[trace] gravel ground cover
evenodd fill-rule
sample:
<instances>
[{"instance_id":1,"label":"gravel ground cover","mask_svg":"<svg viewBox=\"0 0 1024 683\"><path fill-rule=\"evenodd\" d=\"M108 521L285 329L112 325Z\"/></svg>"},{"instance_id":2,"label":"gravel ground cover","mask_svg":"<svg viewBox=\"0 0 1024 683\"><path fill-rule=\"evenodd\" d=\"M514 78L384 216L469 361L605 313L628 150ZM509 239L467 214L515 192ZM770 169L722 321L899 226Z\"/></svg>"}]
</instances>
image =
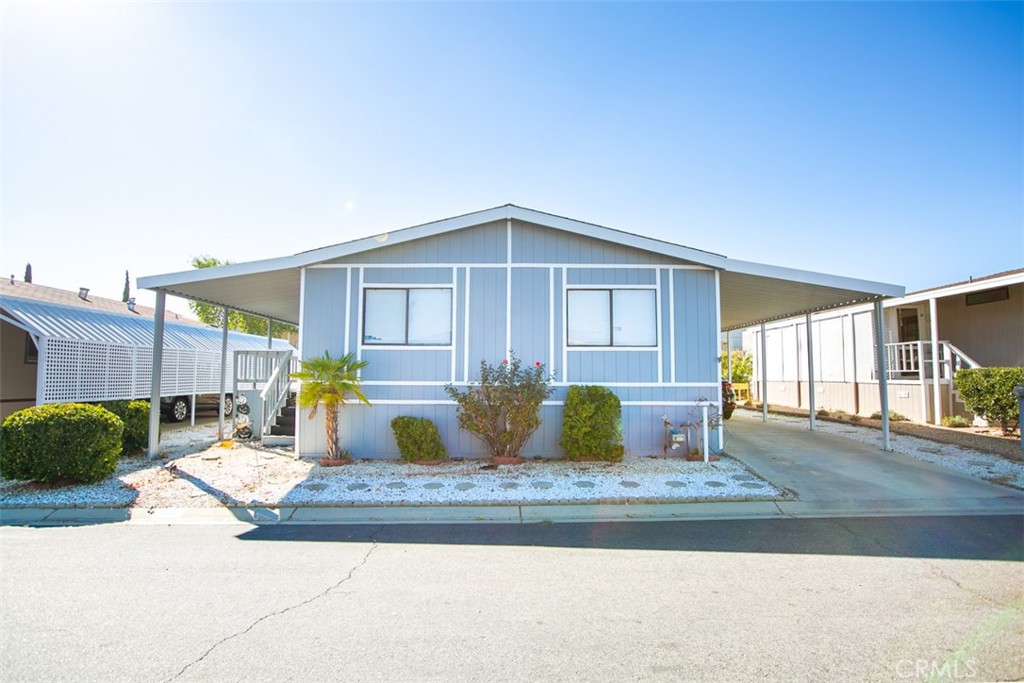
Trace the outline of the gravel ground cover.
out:
<instances>
[{"instance_id":1,"label":"gravel ground cover","mask_svg":"<svg viewBox=\"0 0 1024 683\"><path fill-rule=\"evenodd\" d=\"M1018 489L1024 489L1024 463L1012 461L997 455L975 451L953 444L947 444L903 434L890 433L890 442L894 451L952 470ZM818 431L837 435L881 448L882 438L879 430L853 424L818 420L815 427ZM806 430L808 418L769 413L769 421ZM761 414L748 411L736 411L733 416L741 419L761 421Z\"/></svg>"},{"instance_id":2,"label":"gravel ground cover","mask_svg":"<svg viewBox=\"0 0 1024 683\"><path fill-rule=\"evenodd\" d=\"M411 505L630 502L772 499L782 497L783 493L728 457L707 464L671 458L637 458L618 463L572 463L560 461L529 461L521 465L490 466L486 461L455 461L435 466L419 466L396 461L358 461L347 466L326 468L308 461L295 459L290 448L254 447L237 443L226 447L213 439L214 429L197 427L161 441L162 459L151 461L141 457L122 459L114 476L98 484L55 488L0 479L0 507L134 507L138 508L243 506L252 504L278 506Z\"/></svg>"}]
</instances>

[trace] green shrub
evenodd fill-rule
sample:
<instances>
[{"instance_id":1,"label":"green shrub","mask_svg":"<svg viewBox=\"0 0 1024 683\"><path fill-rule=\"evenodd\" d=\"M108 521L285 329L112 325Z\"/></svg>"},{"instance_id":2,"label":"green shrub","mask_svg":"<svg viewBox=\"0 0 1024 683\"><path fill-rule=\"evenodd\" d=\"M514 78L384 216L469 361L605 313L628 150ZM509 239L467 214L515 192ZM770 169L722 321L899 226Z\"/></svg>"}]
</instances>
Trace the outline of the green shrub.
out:
<instances>
[{"instance_id":1,"label":"green shrub","mask_svg":"<svg viewBox=\"0 0 1024 683\"><path fill-rule=\"evenodd\" d=\"M908 421L907 417L895 411L891 410L889 412L889 419L891 422ZM876 411L870 415L870 419L877 420L881 420L882 416L881 411Z\"/></svg>"},{"instance_id":2,"label":"green shrub","mask_svg":"<svg viewBox=\"0 0 1024 683\"><path fill-rule=\"evenodd\" d=\"M975 414L983 417L991 424L998 424L1005 434L1011 434L1018 427L1019 417L1019 405L1013 391L1015 385L1024 383L1024 367L988 367L986 368L964 369L957 372L954 379L957 390L967 408Z\"/></svg>"},{"instance_id":3,"label":"green shrub","mask_svg":"<svg viewBox=\"0 0 1024 683\"><path fill-rule=\"evenodd\" d=\"M0 428L0 474L7 478L49 482L63 480L90 483L102 480L114 472L122 445L123 423L117 416L100 406L70 403L35 406L15 413L7 417Z\"/></svg>"},{"instance_id":4,"label":"green shrub","mask_svg":"<svg viewBox=\"0 0 1024 683\"><path fill-rule=\"evenodd\" d=\"M622 460L624 452L620 425L621 417L621 406L619 398L610 390L602 386L573 385L569 388L563 410L563 428L560 442L570 460L595 458L603 461L616 462Z\"/></svg>"},{"instance_id":5,"label":"green shrub","mask_svg":"<svg viewBox=\"0 0 1024 683\"><path fill-rule=\"evenodd\" d=\"M447 459L448 454L435 424L430 419L405 416L394 417L391 423L402 459L407 462L434 461Z\"/></svg>"},{"instance_id":6,"label":"green shrub","mask_svg":"<svg viewBox=\"0 0 1024 683\"><path fill-rule=\"evenodd\" d=\"M113 413L121 419L124 424L124 430L122 440L122 455L130 455L147 450L148 442L149 416L150 405L148 401L135 400L127 401L102 401L98 405Z\"/></svg>"},{"instance_id":7,"label":"green shrub","mask_svg":"<svg viewBox=\"0 0 1024 683\"><path fill-rule=\"evenodd\" d=\"M519 457L528 440L541 424L540 413L541 404L551 393L550 378L545 374L543 363L537 362L532 366L523 367L520 359L511 354L499 366L492 366L485 361L480 361L480 381L462 391L451 385L446 386L446 392L458 405L458 419L460 428L470 432L484 443L492 457L513 458Z\"/></svg>"},{"instance_id":8,"label":"green shrub","mask_svg":"<svg viewBox=\"0 0 1024 683\"><path fill-rule=\"evenodd\" d=\"M948 415L942 417L941 422L943 426L953 428L964 428L972 426L972 421L965 417L960 415Z\"/></svg>"}]
</instances>

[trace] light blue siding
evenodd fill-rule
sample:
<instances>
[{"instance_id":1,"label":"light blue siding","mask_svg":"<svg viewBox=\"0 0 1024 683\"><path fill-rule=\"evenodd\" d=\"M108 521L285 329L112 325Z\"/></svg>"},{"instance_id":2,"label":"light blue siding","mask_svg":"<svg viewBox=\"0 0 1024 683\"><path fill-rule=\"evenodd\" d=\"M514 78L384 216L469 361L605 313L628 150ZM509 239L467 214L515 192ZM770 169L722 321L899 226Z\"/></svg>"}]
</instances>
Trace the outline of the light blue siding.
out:
<instances>
[{"instance_id":1,"label":"light blue siding","mask_svg":"<svg viewBox=\"0 0 1024 683\"><path fill-rule=\"evenodd\" d=\"M515 220L513 221L512 262L525 263L564 264L584 263L589 264L641 264L662 263L668 261L664 256L655 253L589 238L562 231Z\"/></svg>"},{"instance_id":2,"label":"light blue siding","mask_svg":"<svg viewBox=\"0 0 1024 683\"><path fill-rule=\"evenodd\" d=\"M574 351L570 350L568 354L568 378L572 383L639 382L658 382L657 351Z\"/></svg>"},{"instance_id":3,"label":"light blue siding","mask_svg":"<svg viewBox=\"0 0 1024 683\"><path fill-rule=\"evenodd\" d=\"M481 359L491 363L499 363L506 357L506 269L476 268L471 270L470 281L469 352L469 363L470 379L479 378L479 366Z\"/></svg>"},{"instance_id":4,"label":"light blue siding","mask_svg":"<svg viewBox=\"0 0 1024 683\"><path fill-rule=\"evenodd\" d=\"M549 269L514 269L512 273L512 311L511 348L524 364L532 364L539 361L550 368L549 333L550 304L549 287Z\"/></svg>"},{"instance_id":5,"label":"light blue siding","mask_svg":"<svg viewBox=\"0 0 1024 683\"><path fill-rule=\"evenodd\" d=\"M370 364L362 371L362 378L367 381L393 380L412 381L436 381L447 382L451 381L451 352L447 350L418 350L413 347L405 349L375 349L364 347L361 353L361 358Z\"/></svg>"},{"instance_id":6,"label":"light blue siding","mask_svg":"<svg viewBox=\"0 0 1024 683\"><path fill-rule=\"evenodd\" d=\"M337 263L427 264L490 263L505 263L507 259L507 233L505 220L501 220L479 226L396 245L389 245L385 242L378 248L331 261Z\"/></svg>"},{"instance_id":7,"label":"light blue siding","mask_svg":"<svg viewBox=\"0 0 1024 683\"><path fill-rule=\"evenodd\" d=\"M363 272L364 281L368 287L374 284L452 284L452 268L438 268L422 267L420 268L366 268Z\"/></svg>"},{"instance_id":8,"label":"light blue siding","mask_svg":"<svg viewBox=\"0 0 1024 683\"><path fill-rule=\"evenodd\" d=\"M701 382L713 382L719 379L720 372L717 358L719 353L715 293L715 275L713 271L695 270L678 270L674 273L676 345L676 381Z\"/></svg>"},{"instance_id":9,"label":"light blue siding","mask_svg":"<svg viewBox=\"0 0 1024 683\"><path fill-rule=\"evenodd\" d=\"M656 281L656 269L651 268L621 269L571 268L567 270L568 285L654 285Z\"/></svg>"},{"instance_id":10,"label":"light blue siding","mask_svg":"<svg viewBox=\"0 0 1024 683\"><path fill-rule=\"evenodd\" d=\"M344 336L348 269L306 269L306 287L304 304L306 309L303 319L301 358L307 358L322 354L325 350L334 355L342 355L345 351L345 341Z\"/></svg>"}]
</instances>

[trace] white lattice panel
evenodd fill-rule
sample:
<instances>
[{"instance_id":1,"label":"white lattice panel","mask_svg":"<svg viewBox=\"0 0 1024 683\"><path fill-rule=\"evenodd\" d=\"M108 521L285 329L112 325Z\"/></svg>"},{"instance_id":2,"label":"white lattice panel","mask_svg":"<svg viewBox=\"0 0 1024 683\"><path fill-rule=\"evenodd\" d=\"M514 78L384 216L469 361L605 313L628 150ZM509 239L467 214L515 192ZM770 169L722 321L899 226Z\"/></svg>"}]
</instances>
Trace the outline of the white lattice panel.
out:
<instances>
[{"instance_id":1,"label":"white lattice panel","mask_svg":"<svg viewBox=\"0 0 1024 683\"><path fill-rule=\"evenodd\" d=\"M152 348L127 345L51 338L43 340L44 385L42 399L44 403L114 400L150 397L152 361ZM220 389L220 352L204 350L185 350L169 348L164 350L162 366L161 395L166 396L217 393ZM231 378L227 377L227 386L231 386Z\"/></svg>"}]
</instances>

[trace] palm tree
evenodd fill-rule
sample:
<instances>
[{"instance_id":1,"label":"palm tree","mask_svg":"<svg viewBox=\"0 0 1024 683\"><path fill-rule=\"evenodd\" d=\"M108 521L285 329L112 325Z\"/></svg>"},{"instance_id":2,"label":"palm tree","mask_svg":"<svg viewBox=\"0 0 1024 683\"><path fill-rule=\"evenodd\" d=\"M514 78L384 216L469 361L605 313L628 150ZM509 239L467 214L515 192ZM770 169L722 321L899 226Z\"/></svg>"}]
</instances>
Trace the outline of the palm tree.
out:
<instances>
[{"instance_id":1,"label":"palm tree","mask_svg":"<svg viewBox=\"0 0 1024 683\"><path fill-rule=\"evenodd\" d=\"M338 411L348 395L353 395L367 405L372 405L360 389L359 370L367 366L369 362L357 360L354 354L350 353L338 358L332 358L326 350L323 355L301 361L301 370L291 375L293 379L300 380L299 407L308 410L309 419L315 418L319 406L322 402L326 409L326 415L327 459L337 459L338 451Z\"/></svg>"}]
</instances>

